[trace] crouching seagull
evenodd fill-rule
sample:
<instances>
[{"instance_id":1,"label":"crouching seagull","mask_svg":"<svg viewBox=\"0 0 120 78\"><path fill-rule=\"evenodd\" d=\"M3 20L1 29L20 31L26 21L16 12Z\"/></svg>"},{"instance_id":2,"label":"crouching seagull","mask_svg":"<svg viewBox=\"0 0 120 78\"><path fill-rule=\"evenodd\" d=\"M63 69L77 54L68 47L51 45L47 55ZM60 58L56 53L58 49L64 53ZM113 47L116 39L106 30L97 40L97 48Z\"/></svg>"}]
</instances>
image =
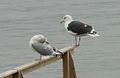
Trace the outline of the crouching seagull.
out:
<instances>
[{"instance_id":1,"label":"crouching seagull","mask_svg":"<svg viewBox=\"0 0 120 78\"><path fill-rule=\"evenodd\" d=\"M63 23L65 27L65 28L67 31L69 33L74 36L75 36L75 45L79 46L80 44L81 37L84 36L88 35L94 37L95 37L99 36L95 30L92 26L78 21L75 21L71 18L73 17L69 15L65 15L60 23ZM78 42L77 37L79 37L79 41Z\"/></svg>"},{"instance_id":2,"label":"crouching seagull","mask_svg":"<svg viewBox=\"0 0 120 78\"><path fill-rule=\"evenodd\" d=\"M39 53L40 55L40 60L42 60L42 56L45 56L56 55L54 56L59 55L63 52L61 52L56 48L51 46L48 41L46 37L40 34L41 35L36 35L31 38L29 43L31 48L35 51Z\"/></svg>"}]
</instances>

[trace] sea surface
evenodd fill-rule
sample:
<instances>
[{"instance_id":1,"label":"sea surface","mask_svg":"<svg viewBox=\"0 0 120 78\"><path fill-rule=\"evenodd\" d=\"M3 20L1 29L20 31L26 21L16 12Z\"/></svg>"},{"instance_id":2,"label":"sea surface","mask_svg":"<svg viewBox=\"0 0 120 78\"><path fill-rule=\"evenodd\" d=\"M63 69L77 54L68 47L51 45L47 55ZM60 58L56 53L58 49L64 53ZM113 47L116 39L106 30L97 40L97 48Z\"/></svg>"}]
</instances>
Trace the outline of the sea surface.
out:
<instances>
[{"instance_id":1,"label":"sea surface","mask_svg":"<svg viewBox=\"0 0 120 78\"><path fill-rule=\"evenodd\" d=\"M89 37L90 36L82 37L82 38L80 47L76 48L73 57L76 69L77 77L80 78L120 78L120 0L0 0L0 73L1 73L16 67L33 61L38 58L39 58L39 54L33 52L29 46L29 41L31 37L37 34L42 34L46 36L52 45L60 49L61 48L74 44L74 37L70 35L65 31L64 27L60 22L60 21L64 15L69 14L73 17L74 20L80 21L90 25L95 26L94 27L100 36L95 38ZM58 61L47 66L30 73L30 74L25 75L25 78L62 78L62 61Z\"/></svg>"}]
</instances>

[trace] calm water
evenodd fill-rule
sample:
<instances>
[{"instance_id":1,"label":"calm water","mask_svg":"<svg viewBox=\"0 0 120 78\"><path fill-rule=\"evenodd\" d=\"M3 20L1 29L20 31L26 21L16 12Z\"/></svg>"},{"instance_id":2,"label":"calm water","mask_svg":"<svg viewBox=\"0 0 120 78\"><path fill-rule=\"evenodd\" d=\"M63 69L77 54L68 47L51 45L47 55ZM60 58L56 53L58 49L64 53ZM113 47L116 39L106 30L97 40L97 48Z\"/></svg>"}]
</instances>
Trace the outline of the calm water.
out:
<instances>
[{"instance_id":1,"label":"calm water","mask_svg":"<svg viewBox=\"0 0 120 78\"><path fill-rule=\"evenodd\" d=\"M31 37L36 34L44 34L49 40L53 45L59 48L63 48L65 46L72 45L70 44L74 43L74 38L66 32L63 26L59 23L61 19L65 14L69 14L72 15L75 20L79 20L87 23L93 25L98 32L101 36L96 38L88 37L83 37L81 43L81 47L80 47L76 49L73 57L74 57L75 64L78 78L120 78L120 0L66 0L14 0L0 0L0 73L26 63L29 62L33 61L34 59L39 58L38 54L31 51L28 44ZM50 65L25 76L27 78L40 78L38 77L45 78L61 78L62 76L62 65L61 61L57 62Z\"/></svg>"}]
</instances>

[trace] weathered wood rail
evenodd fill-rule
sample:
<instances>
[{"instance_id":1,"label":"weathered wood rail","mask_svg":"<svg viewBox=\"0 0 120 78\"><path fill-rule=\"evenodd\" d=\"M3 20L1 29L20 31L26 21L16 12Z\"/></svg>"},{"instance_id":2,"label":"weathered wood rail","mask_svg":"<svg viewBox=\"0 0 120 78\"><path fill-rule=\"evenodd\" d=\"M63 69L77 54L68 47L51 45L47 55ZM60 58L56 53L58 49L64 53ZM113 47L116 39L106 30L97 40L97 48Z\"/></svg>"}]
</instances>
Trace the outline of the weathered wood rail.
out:
<instances>
[{"instance_id":1,"label":"weathered wood rail","mask_svg":"<svg viewBox=\"0 0 120 78\"><path fill-rule=\"evenodd\" d=\"M77 78L76 75L75 69L71 53L73 52L73 50L78 46L68 46L70 47L66 47L62 49L59 50L62 52L64 52L64 54L56 57L57 56L51 56L42 60L43 61L37 60L36 60L30 63L23 65L20 66L5 72L0 74L0 78L24 78L23 75L28 74L28 73L33 71L37 69L45 66L58 60L62 59L63 61L63 78Z\"/></svg>"}]
</instances>

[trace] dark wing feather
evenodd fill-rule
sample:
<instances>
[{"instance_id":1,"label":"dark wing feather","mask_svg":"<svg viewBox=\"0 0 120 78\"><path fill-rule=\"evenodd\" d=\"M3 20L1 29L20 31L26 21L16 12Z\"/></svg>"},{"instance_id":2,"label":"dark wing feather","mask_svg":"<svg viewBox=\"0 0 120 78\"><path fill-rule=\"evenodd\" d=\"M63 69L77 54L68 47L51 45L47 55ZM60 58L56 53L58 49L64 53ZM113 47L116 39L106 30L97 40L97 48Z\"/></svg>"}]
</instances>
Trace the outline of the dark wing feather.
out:
<instances>
[{"instance_id":1,"label":"dark wing feather","mask_svg":"<svg viewBox=\"0 0 120 78\"><path fill-rule=\"evenodd\" d=\"M68 30L73 32L76 33L77 33L77 35L90 33L92 29L92 26L85 24L81 22L76 21L72 21L69 25L68 23ZM88 26L85 26L86 25Z\"/></svg>"}]
</instances>

